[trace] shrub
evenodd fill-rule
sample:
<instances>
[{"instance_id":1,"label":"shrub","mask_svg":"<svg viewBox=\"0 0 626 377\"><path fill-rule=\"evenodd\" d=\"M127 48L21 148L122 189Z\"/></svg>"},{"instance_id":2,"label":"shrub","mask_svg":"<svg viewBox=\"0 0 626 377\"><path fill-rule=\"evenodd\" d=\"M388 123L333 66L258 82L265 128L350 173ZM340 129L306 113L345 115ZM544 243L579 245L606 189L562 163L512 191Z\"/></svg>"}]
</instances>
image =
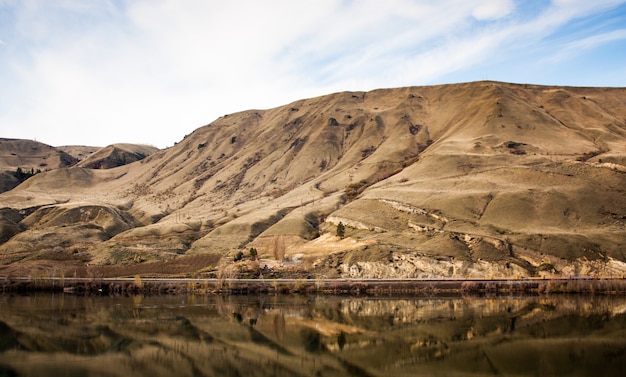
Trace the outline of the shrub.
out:
<instances>
[{"instance_id":1,"label":"shrub","mask_svg":"<svg viewBox=\"0 0 626 377\"><path fill-rule=\"evenodd\" d=\"M346 186L345 192L349 201L351 201L355 199L362 191L370 185L372 185L366 180L362 180L357 183L350 184Z\"/></svg>"},{"instance_id":2,"label":"shrub","mask_svg":"<svg viewBox=\"0 0 626 377\"><path fill-rule=\"evenodd\" d=\"M284 239L282 235L277 235L279 236L275 236L274 241L273 250L273 254L276 260L281 261L283 261L285 256L285 244Z\"/></svg>"},{"instance_id":3,"label":"shrub","mask_svg":"<svg viewBox=\"0 0 626 377\"><path fill-rule=\"evenodd\" d=\"M242 251L238 251L235 255L233 259L234 262L239 261L243 259L243 253Z\"/></svg>"},{"instance_id":4,"label":"shrub","mask_svg":"<svg viewBox=\"0 0 626 377\"><path fill-rule=\"evenodd\" d=\"M134 284L137 289L142 289L143 287L143 282L140 275L135 275L134 278Z\"/></svg>"},{"instance_id":5,"label":"shrub","mask_svg":"<svg viewBox=\"0 0 626 377\"><path fill-rule=\"evenodd\" d=\"M591 151L587 152L576 158L576 161L583 162L585 162L594 157L603 153L604 153L604 150L600 149L601 150Z\"/></svg>"},{"instance_id":6,"label":"shrub","mask_svg":"<svg viewBox=\"0 0 626 377\"><path fill-rule=\"evenodd\" d=\"M36 172L32 167L30 170L24 170L20 167L17 167L15 172L13 174L19 181L20 183L33 176L41 172L41 170L37 168Z\"/></svg>"},{"instance_id":7,"label":"shrub","mask_svg":"<svg viewBox=\"0 0 626 377\"><path fill-rule=\"evenodd\" d=\"M361 149L361 154L362 158L365 158L369 156L375 152L376 151L376 147L374 146L370 146L366 148L362 150Z\"/></svg>"},{"instance_id":8,"label":"shrub","mask_svg":"<svg viewBox=\"0 0 626 377\"><path fill-rule=\"evenodd\" d=\"M257 249L252 247L249 252L250 256L252 260L256 260L258 255L258 253Z\"/></svg>"},{"instance_id":9,"label":"shrub","mask_svg":"<svg viewBox=\"0 0 626 377\"><path fill-rule=\"evenodd\" d=\"M341 222L339 222L338 226L337 224L336 234L338 237L343 238L345 237L345 227L343 223Z\"/></svg>"}]
</instances>

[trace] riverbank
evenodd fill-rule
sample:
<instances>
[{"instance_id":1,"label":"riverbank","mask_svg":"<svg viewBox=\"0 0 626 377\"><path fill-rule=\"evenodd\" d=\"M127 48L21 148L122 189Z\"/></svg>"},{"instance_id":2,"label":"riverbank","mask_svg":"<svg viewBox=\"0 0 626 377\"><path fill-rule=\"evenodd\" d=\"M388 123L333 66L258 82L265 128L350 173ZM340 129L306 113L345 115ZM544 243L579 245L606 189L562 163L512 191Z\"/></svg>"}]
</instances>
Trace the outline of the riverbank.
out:
<instances>
[{"instance_id":1,"label":"riverbank","mask_svg":"<svg viewBox=\"0 0 626 377\"><path fill-rule=\"evenodd\" d=\"M524 294L535 295L558 293L626 295L626 278L578 278L466 280L449 279L441 280L409 279L203 279L181 278L148 278L137 276L132 278L60 278L0 277L0 291L5 292L31 292L44 291L86 294L179 294L183 293L206 294L321 294L344 295L437 295L441 294L450 295Z\"/></svg>"}]
</instances>

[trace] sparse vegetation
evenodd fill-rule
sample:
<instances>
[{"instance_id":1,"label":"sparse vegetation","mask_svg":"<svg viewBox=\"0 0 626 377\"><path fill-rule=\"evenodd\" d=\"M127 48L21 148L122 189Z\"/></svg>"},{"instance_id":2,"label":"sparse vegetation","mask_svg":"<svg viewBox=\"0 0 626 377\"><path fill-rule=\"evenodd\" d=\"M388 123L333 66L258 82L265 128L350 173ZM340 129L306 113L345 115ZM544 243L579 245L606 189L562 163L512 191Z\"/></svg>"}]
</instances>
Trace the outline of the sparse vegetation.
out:
<instances>
[{"instance_id":1,"label":"sparse vegetation","mask_svg":"<svg viewBox=\"0 0 626 377\"><path fill-rule=\"evenodd\" d=\"M371 146L366 148L361 151L361 156L362 158L366 158L371 155L376 151L376 147L375 146Z\"/></svg>"},{"instance_id":2,"label":"sparse vegetation","mask_svg":"<svg viewBox=\"0 0 626 377\"><path fill-rule=\"evenodd\" d=\"M362 180L357 183L350 184L346 186L345 191L348 200L351 201L355 199L363 190L369 186L369 185L368 181L364 180Z\"/></svg>"},{"instance_id":3,"label":"sparse vegetation","mask_svg":"<svg viewBox=\"0 0 626 377\"><path fill-rule=\"evenodd\" d=\"M283 261L285 256L285 244L284 239L282 235L279 235L274 237L273 252L274 258L279 261Z\"/></svg>"},{"instance_id":4,"label":"sparse vegetation","mask_svg":"<svg viewBox=\"0 0 626 377\"><path fill-rule=\"evenodd\" d=\"M142 289L144 287L143 282L140 275L135 275L134 279L134 283L135 285L138 289Z\"/></svg>"},{"instance_id":5,"label":"sparse vegetation","mask_svg":"<svg viewBox=\"0 0 626 377\"><path fill-rule=\"evenodd\" d=\"M336 236L341 237L339 238L344 238L345 236L345 227L343 223L341 222L339 222L336 229Z\"/></svg>"},{"instance_id":6,"label":"sparse vegetation","mask_svg":"<svg viewBox=\"0 0 626 377\"><path fill-rule=\"evenodd\" d=\"M2 266L13 269L23 262L29 269L47 265L71 265L84 273L86 264L108 263L106 274L124 270L130 278L140 270L163 274L180 269L164 259L212 251L224 258L201 266L185 264L190 273L214 274L242 251L240 267L253 271L254 261L269 269L263 276L302 276L327 253L371 247L385 268L399 266L399 261L386 258L388 251L403 251L434 265L450 263L440 276L534 276L619 274L626 272L619 234L623 226L624 150L616 148L624 138L615 122L602 122L608 112L614 119L626 119L625 111L612 105L626 94L623 89L563 88L560 92L594 99L593 106L576 107L577 102L557 101L553 91L501 83L473 83L468 85L380 91L352 102L349 95L323 96L272 110L243 112L198 129L175 148L162 150L139 164L103 172L80 168L47 172L2 197L2 203L13 208L0 214ZM58 168L57 157L42 154L34 156L29 145L0 154L8 159L31 158L18 170L15 162L3 176L14 185L14 175L36 174L37 164L45 161L50 169ZM348 271L350 264L338 263L323 270L331 276L365 276L373 271ZM384 273L405 276L440 275L391 269ZM343 230L335 228L339 220L324 223L322 215L342 220ZM406 101L409 92L422 93L423 100ZM605 165L584 164L573 161L598 161L601 156ZM496 118L496 102L501 100L502 118ZM253 253L251 246L258 247L261 258ZM579 123L589 127L562 127ZM348 234L350 241L337 242ZM58 214L71 208L73 214ZM454 256L454 261L436 259ZM93 203L104 204L92 211ZM457 239L448 236L459 231Z\"/></svg>"},{"instance_id":7,"label":"sparse vegetation","mask_svg":"<svg viewBox=\"0 0 626 377\"><path fill-rule=\"evenodd\" d=\"M250 247L249 253L250 257L252 260L256 260L258 255L258 252L256 248L252 247L251 249Z\"/></svg>"},{"instance_id":8,"label":"sparse vegetation","mask_svg":"<svg viewBox=\"0 0 626 377\"><path fill-rule=\"evenodd\" d=\"M319 237L319 233L320 217L316 212L311 212L307 214L306 214L304 218L304 219L311 228L310 239L313 239Z\"/></svg>"},{"instance_id":9,"label":"sparse vegetation","mask_svg":"<svg viewBox=\"0 0 626 377\"><path fill-rule=\"evenodd\" d=\"M40 169L36 169L36 170L32 168L29 170L24 170L20 167L17 167L16 170L13 175L17 178L19 182L22 182L31 177L42 172Z\"/></svg>"},{"instance_id":10,"label":"sparse vegetation","mask_svg":"<svg viewBox=\"0 0 626 377\"><path fill-rule=\"evenodd\" d=\"M585 162L592 158L597 156L605 152L606 151L600 150L594 150L596 151L591 151L584 153L575 159L580 162Z\"/></svg>"},{"instance_id":11,"label":"sparse vegetation","mask_svg":"<svg viewBox=\"0 0 626 377\"><path fill-rule=\"evenodd\" d=\"M217 279L201 282L182 279L179 283L159 281L136 274L131 281L127 279L114 282L103 280L103 276L90 275L88 281L67 277L64 272L58 273L42 270L31 270L27 280L17 280L10 277L0 278L0 290L4 292L19 291L53 291L70 290L74 292L121 293L181 293L210 294L262 294L267 293L296 294L365 295L399 295L403 296L407 294L429 296L440 294L472 296L491 296L515 294L536 295L575 294L610 295L626 295L626 279L621 278L609 279L562 279L455 281L387 281L383 280L364 282L354 280L312 279L291 278L280 281L273 279L260 279L253 284L247 281L237 280L235 269L229 268L218 271Z\"/></svg>"}]
</instances>

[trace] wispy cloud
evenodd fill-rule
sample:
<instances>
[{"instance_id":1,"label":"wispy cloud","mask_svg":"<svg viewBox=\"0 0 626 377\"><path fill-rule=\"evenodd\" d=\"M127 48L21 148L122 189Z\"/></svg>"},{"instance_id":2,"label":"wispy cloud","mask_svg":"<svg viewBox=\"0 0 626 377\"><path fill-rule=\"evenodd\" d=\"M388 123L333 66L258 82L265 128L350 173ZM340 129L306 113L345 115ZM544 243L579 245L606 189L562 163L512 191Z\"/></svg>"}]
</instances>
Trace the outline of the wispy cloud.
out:
<instances>
[{"instance_id":1,"label":"wispy cloud","mask_svg":"<svg viewBox=\"0 0 626 377\"><path fill-rule=\"evenodd\" d=\"M505 16L510 14L514 10L515 6L513 0L487 0L476 5L472 12L472 16L479 20L488 20L497 19Z\"/></svg>"},{"instance_id":2,"label":"wispy cloud","mask_svg":"<svg viewBox=\"0 0 626 377\"><path fill-rule=\"evenodd\" d=\"M617 41L626 40L626 28L598 34L574 41L566 44L561 51L563 53L582 53L586 50L592 49L605 44ZM565 58L563 55L561 58Z\"/></svg>"},{"instance_id":3,"label":"wispy cloud","mask_svg":"<svg viewBox=\"0 0 626 377\"><path fill-rule=\"evenodd\" d=\"M482 79L474 70L498 68L505 80L514 81L532 74L524 59L548 58L561 50L563 60L573 57L565 52L590 50L599 45L624 41L624 30L615 27L588 32L584 23L565 39L561 36L572 24L592 18L618 17L626 1L539 0L530 7L526 1L502 0L448 0L436 1L406 0L374 1L314 0L306 1L278 0L259 1L251 0L215 1L198 0L122 1L107 0L86 2L81 0L10 2L0 0L0 14L6 15L0 27L0 34L6 45L0 55L0 132L5 136L35 138L53 144L80 143L101 145L120 141L153 143L159 146L170 145L195 128L223 114L240 110L276 106L296 99L342 90L365 90L381 87L432 84L456 79L466 81ZM580 71L564 84L573 84Z\"/></svg>"}]
</instances>

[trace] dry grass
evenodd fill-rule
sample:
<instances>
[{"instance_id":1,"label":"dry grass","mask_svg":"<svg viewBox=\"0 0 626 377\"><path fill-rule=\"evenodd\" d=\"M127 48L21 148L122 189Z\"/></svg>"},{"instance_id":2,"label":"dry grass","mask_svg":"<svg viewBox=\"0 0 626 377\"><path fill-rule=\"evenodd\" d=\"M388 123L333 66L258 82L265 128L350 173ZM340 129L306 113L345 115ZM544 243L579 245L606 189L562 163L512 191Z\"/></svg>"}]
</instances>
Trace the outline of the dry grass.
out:
<instances>
[{"instance_id":1,"label":"dry grass","mask_svg":"<svg viewBox=\"0 0 626 377\"><path fill-rule=\"evenodd\" d=\"M122 219L134 219L133 227L150 226L149 230L163 228L168 235L166 252L231 253L270 236L300 237L301 241L285 246L285 255L317 246L311 232L327 233L329 224L321 222L316 230L304 217L315 212L326 218L341 218L348 224L347 235L362 243L372 243L431 255L463 258L473 263L499 260L500 244L509 244L506 257L533 275L544 261L531 264L520 251L541 254L566 262L624 260L622 249L626 235L625 174L620 170L626 158L625 89L562 88L481 82L465 84L381 90L364 93L338 93L264 111L246 111L226 116L200 128L173 147L155 153L141 161L110 170L60 169L33 177L18 188L0 195L1 206L23 209L62 203L79 208L97 205L115 209ZM25 239L33 239L52 224L52 210L2 246L3 252L27 252ZM115 244L132 251L133 241L120 235L101 248L96 244L85 245L97 261L104 261ZM320 253L339 251L346 246L339 240L327 241ZM194 224L192 233L166 231L179 224ZM84 227L105 226L100 217L82 219ZM69 232L61 232L70 247L83 241ZM155 255L160 252L157 243L141 244ZM387 204L391 200L401 204L396 208ZM54 226L73 226L68 221ZM610 164L599 163L604 157ZM370 233L366 226L376 226Z\"/></svg>"}]
</instances>

